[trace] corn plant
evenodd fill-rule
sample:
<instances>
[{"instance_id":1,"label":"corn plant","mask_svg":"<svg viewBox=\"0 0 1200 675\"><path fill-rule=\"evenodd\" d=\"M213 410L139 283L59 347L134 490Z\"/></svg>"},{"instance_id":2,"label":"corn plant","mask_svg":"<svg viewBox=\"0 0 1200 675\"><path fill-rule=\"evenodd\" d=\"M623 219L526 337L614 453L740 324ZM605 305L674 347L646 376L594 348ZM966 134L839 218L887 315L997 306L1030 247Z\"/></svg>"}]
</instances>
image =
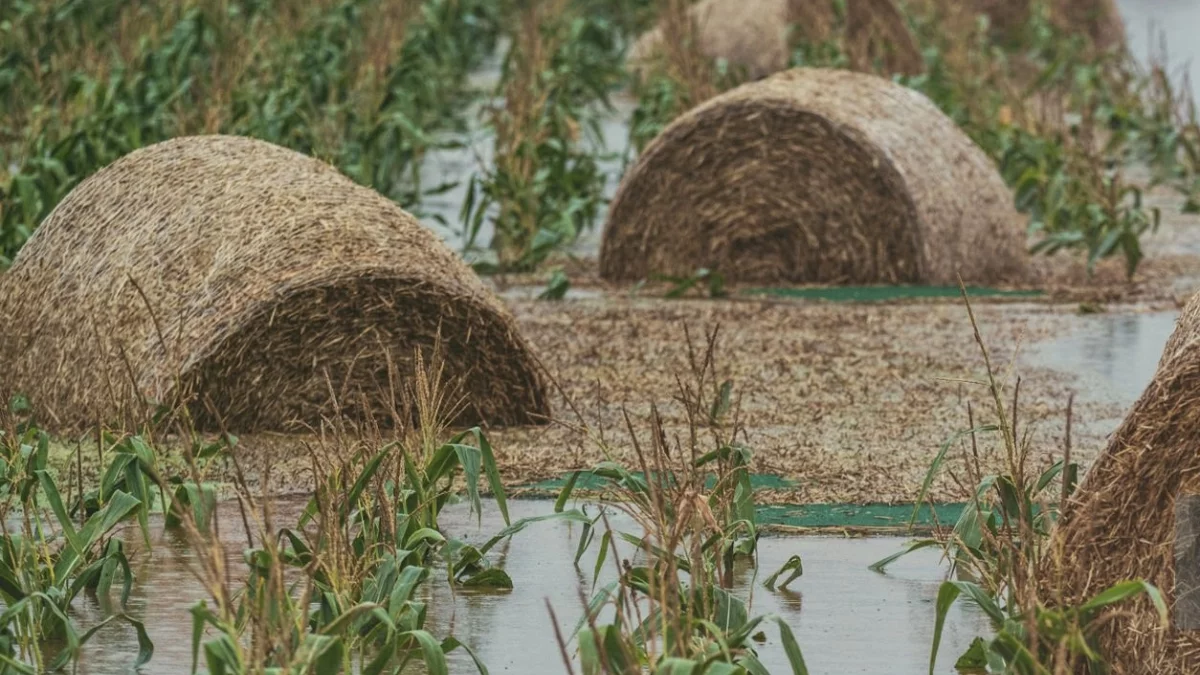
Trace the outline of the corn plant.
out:
<instances>
[{"instance_id":1,"label":"corn plant","mask_svg":"<svg viewBox=\"0 0 1200 675\"><path fill-rule=\"evenodd\" d=\"M1056 607L1037 606L1028 611L1018 612L997 602L983 587L970 581L952 580L941 584L936 602L936 617L929 672L934 673L946 616L950 607L960 597L966 597L988 617L997 633L990 639L978 638L956 662L956 669L1020 675L1047 675L1054 672L1070 672L1107 673L1108 669L1096 636L1106 621L1105 617L1122 604L1136 597L1145 596L1152 602L1164 627L1168 624L1167 608L1160 591L1148 582L1136 580L1117 583L1078 606Z\"/></svg>"},{"instance_id":2,"label":"corn plant","mask_svg":"<svg viewBox=\"0 0 1200 675\"><path fill-rule=\"evenodd\" d=\"M645 533L616 532L607 526L601 538L593 582L611 554L617 562L617 539L633 545L650 561L644 565L620 567L618 580L597 590L575 632L583 672L623 674L649 671L659 673L767 673L757 656L752 639L764 623L776 623L793 673L807 673L802 654L790 627L776 616L751 617L745 602L731 593L733 559L753 556L757 539L748 469L749 450L727 445L694 459L690 466L670 464L670 453L656 439L647 459L639 451L644 471L636 474L613 462L602 463L586 475L608 483L607 497L633 517ZM576 561L590 544L603 513L584 526ZM581 473L572 474L557 500L559 508L568 500ZM798 557L770 578L771 585L784 571L793 573L784 585L800 574ZM612 623L598 625L599 612L608 605L616 609ZM653 439L661 438L659 422L655 422ZM713 489L704 488L705 478L713 478ZM719 467L714 477L706 473L709 466Z\"/></svg>"},{"instance_id":3,"label":"corn plant","mask_svg":"<svg viewBox=\"0 0 1200 675\"><path fill-rule=\"evenodd\" d=\"M611 458L588 471L572 473L556 499L556 510L563 510L581 480L600 481L599 500L630 515L640 531L615 531L608 523L605 510L583 526L576 554L577 565L600 531L598 555L592 574L593 587L611 557L618 579L595 590L569 640L575 640L583 673L766 673L753 645L764 624L776 623L792 673L807 673L802 653L789 626L776 616L751 616L747 604L732 591L734 562L754 558L759 534L750 475L751 451L737 441L740 427L731 384L716 377L717 330L709 331L702 349L696 348L687 329L688 375L679 377L676 399L687 413L688 431L673 443L669 440L656 406L651 408L648 446L641 443L627 414L628 435L637 461L635 471L612 459L607 446L600 446ZM803 572L799 557L794 557L767 580L772 588L785 573L784 587ZM644 563L635 565L617 553L618 543L634 545ZM603 608L614 609L610 623L598 623ZM560 635L564 658L570 659L566 642Z\"/></svg>"},{"instance_id":4,"label":"corn plant","mask_svg":"<svg viewBox=\"0 0 1200 675\"><path fill-rule=\"evenodd\" d=\"M994 422L976 425L973 410L968 406L968 428L951 436L935 455L919 492L913 518L926 499L936 477L947 470L960 441L969 438L970 448L962 448L960 470L973 490L954 527L943 536L917 540L903 550L870 566L881 573L896 559L922 548L941 547L950 563L949 579L940 586L936 606L935 625L929 671L934 672L947 611L963 595L987 615L996 633L991 638L979 638L958 661L959 667L1023 675L1064 672L1106 672L1096 635L1117 605L1141 594L1149 598L1166 622L1166 608L1160 592L1148 582L1132 580L1115 585L1076 607L1046 598L1045 579L1040 576L1042 561L1054 553L1050 549L1051 530L1077 485L1079 469L1071 459L1071 406L1068 402L1064 457L1039 474L1032 473L1032 440L1027 428L1022 436L1018 412L1020 380L1013 386L1010 400L983 339L964 287L963 296L977 345L983 357L986 378L978 383L990 400ZM996 433L1003 466L1001 473L984 475L977 437Z\"/></svg>"},{"instance_id":5,"label":"corn plant","mask_svg":"<svg viewBox=\"0 0 1200 675\"><path fill-rule=\"evenodd\" d=\"M1083 249L1090 274L1099 260L1119 254L1125 258L1127 274L1132 277L1142 259L1141 238L1157 230L1160 213L1143 205L1140 188L1126 183L1118 167L1127 162L1150 162L1152 166L1175 165L1179 127L1168 110L1176 107L1170 87L1157 86L1158 76L1141 74L1125 54L1098 55L1080 36L1067 36L1050 22L1045 6L1033 10L1019 49L990 42L986 22L964 32L967 42L935 19L917 17L918 34L925 45L926 74L900 79L903 83L926 94L992 157L1015 194L1015 206L1030 216L1029 234L1039 237L1030 252L1052 254L1065 249ZM1037 73L1028 84L1028 72Z\"/></svg>"},{"instance_id":6,"label":"corn plant","mask_svg":"<svg viewBox=\"0 0 1200 675\"><path fill-rule=\"evenodd\" d=\"M496 95L503 103L490 108L488 120L495 134L493 168L472 178L461 214L466 250L475 250L485 223L492 225L491 255L480 260L478 269L527 270L536 267L553 252L573 242L581 232L592 227L600 207L605 179L594 154L582 148L581 135L586 133L598 145L600 136L593 108L608 105L608 92L621 78L619 42L615 26L603 19L571 10L565 0L540 0L526 4L516 15L511 31L511 44Z\"/></svg>"},{"instance_id":7,"label":"corn plant","mask_svg":"<svg viewBox=\"0 0 1200 675\"><path fill-rule=\"evenodd\" d=\"M0 434L0 597L5 605L0 617L0 669L5 672L32 673L58 669L79 658L80 649L100 628L114 621L126 622L136 630L139 646L135 667L150 661L154 649L142 623L122 613L110 614L106 619L82 632L72 617L71 603L86 589L106 598L116 584L120 584L120 605L123 609L131 591L133 576L123 543L113 532L122 523L144 511L144 504L127 492L116 489L102 507L79 524L71 518L49 466L49 436L29 421ZM60 641L63 646L55 653L44 653L48 640ZM20 520L14 525L10 518L15 512Z\"/></svg>"},{"instance_id":8,"label":"corn plant","mask_svg":"<svg viewBox=\"0 0 1200 675\"><path fill-rule=\"evenodd\" d=\"M20 2L0 26L0 41L15 47L0 57L0 267L4 267L45 216L79 182L103 166L141 146L181 135L219 132L256 137L326 159L354 179L411 205L422 193L417 166L425 150L438 144L433 132L463 127L462 108L470 95L466 74L493 48L498 31L497 7L483 0L400 0L384 3L349 0L309 5L290 1L198 0L186 3L66 3Z\"/></svg>"},{"instance_id":9,"label":"corn plant","mask_svg":"<svg viewBox=\"0 0 1200 675\"><path fill-rule=\"evenodd\" d=\"M399 673L418 663L429 673L447 673L446 654L459 649L467 650L480 673L488 672L468 648L453 638L435 639L426 628L426 607L418 592L435 567L442 567L451 586L510 589L513 582L502 568L492 566L486 557L496 545L538 522L552 520L589 521L580 511L563 511L511 522L503 485L489 438L478 427L446 437L446 420L456 418L459 402L449 397L443 379L443 360L435 359L427 369L419 351L414 356L416 374L403 395L410 398L416 413L411 423L397 413L398 439L378 447L373 439L335 425L325 430L334 441L309 448L315 491L295 522L276 528L269 503L259 503L241 477L235 482L239 497L256 514L257 536L247 528L247 537L258 542L243 554L249 574L236 593L231 592L223 551L210 534L198 527L194 513L181 505L172 509L201 557L201 575L211 599L194 607L194 669L203 661L211 673L287 672L292 673ZM485 483L507 526L478 547L446 536L437 522L444 508L462 494L474 515L481 516L483 505L480 483Z\"/></svg>"},{"instance_id":10,"label":"corn plant","mask_svg":"<svg viewBox=\"0 0 1200 675\"><path fill-rule=\"evenodd\" d=\"M655 0L661 37L658 53L650 55L650 62L643 64L641 76L634 81L633 87L638 103L631 120L629 142L630 149L639 152L677 116L720 92L745 80L739 73L730 73L725 65L713 63L703 51L698 26L691 12L691 4L685 0Z\"/></svg>"}]
</instances>

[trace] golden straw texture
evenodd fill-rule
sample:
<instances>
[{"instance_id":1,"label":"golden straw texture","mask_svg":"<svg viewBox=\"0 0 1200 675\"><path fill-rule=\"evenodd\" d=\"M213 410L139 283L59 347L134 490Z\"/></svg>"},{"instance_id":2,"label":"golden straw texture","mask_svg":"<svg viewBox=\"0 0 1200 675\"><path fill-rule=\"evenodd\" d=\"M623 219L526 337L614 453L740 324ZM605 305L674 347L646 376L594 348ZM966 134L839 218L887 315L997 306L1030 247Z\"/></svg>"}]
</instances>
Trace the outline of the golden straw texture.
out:
<instances>
[{"instance_id":1,"label":"golden straw texture","mask_svg":"<svg viewBox=\"0 0 1200 675\"><path fill-rule=\"evenodd\" d=\"M189 409L202 428L283 429L297 422L311 425L336 412L387 422L396 410L409 415L402 401L416 351L438 347L465 406L461 421L513 424L533 422L548 414L545 392L533 358L506 311L465 264L434 235L392 202L353 182L322 162L267 143L238 137L204 136L175 139L135 151L87 179L62 201L23 248L0 288L0 315L8 318L0 348L5 370L0 389L27 394L45 423L59 428L98 423L138 423L156 405Z\"/></svg>"},{"instance_id":2,"label":"golden straw texture","mask_svg":"<svg viewBox=\"0 0 1200 675\"><path fill-rule=\"evenodd\" d=\"M604 278L635 281L654 274L690 275L698 268L717 269L729 280L760 282L889 283L956 283L960 273L965 281L995 283L1023 279L1027 263L1022 220L1013 207L1012 196L990 159L923 95L879 77L846 71L796 68L722 94L678 118L653 141L625 177L612 203L602 245L600 265Z\"/></svg>"},{"instance_id":3,"label":"golden straw texture","mask_svg":"<svg viewBox=\"0 0 1200 675\"><path fill-rule=\"evenodd\" d=\"M1170 604L1173 600L1174 571L1175 501L1179 495L1200 493L1200 437L1191 434L1200 428L1200 294L1190 300L1165 348L1156 375L1087 474L1058 529L1054 555L1047 559L1044 575L1051 596L1060 596L1066 602L1084 601L1117 582L1142 578L1158 586ZM1200 673L1200 636L1196 632L1163 630L1149 601L1139 600L1104 626L1102 646L1116 673L1177 675Z\"/></svg>"}]
</instances>

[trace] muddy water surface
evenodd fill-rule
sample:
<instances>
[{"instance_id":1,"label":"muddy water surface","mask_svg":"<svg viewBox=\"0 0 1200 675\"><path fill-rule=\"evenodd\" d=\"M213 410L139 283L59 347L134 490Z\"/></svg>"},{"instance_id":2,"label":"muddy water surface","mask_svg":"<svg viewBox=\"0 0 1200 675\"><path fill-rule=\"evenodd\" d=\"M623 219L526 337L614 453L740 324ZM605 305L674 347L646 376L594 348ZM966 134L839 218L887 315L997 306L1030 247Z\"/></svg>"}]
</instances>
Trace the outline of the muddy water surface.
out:
<instances>
[{"instance_id":1,"label":"muddy water surface","mask_svg":"<svg viewBox=\"0 0 1200 675\"><path fill-rule=\"evenodd\" d=\"M758 570L748 566L739 567L736 586L751 601L753 613L774 613L784 618L796 633L812 673L834 675L853 673L885 674L926 672L934 618L933 600L944 572L936 553L923 552L897 562L885 576L866 569L869 564L899 549L904 538L763 537ZM515 588L506 593L453 593L441 579L432 579L424 586L429 604L428 628L437 636L452 634L473 647L492 673L566 673L545 602L553 605L563 632L569 634L582 614L580 594L590 595L594 555L587 555L578 569L572 564L580 528L568 523L545 523L532 527L496 550L492 560L511 574ZM205 594L190 569L196 558L181 539L158 528L152 554L140 556L135 567L137 578L128 612L145 621L157 649L145 673L187 673L191 668L189 608ZM87 644L79 673L96 675L128 672L137 650L132 630L112 625ZM952 673L952 663L975 635L987 634L986 620L975 611L956 607L947 628L939 673ZM445 527L452 535L474 541L484 540L504 525L493 509L487 509L480 526L462 505L455 505L445 514ZM225 503L220 516L228 563L237 570L245 540L235 506ZM804 559L805 574L786 591L771 593L762 588L760 579L797 553ZM768 640L758 651L772 672L787 672L776 630L767 629ZM521 500L510 503L513 519L551 512L551 502ZM78 619L86 627L104 615L95 599L79 602ZM452 673L475 672L465 652L451 654ZM616 514L613 526L630 531L636 530L628 519ZM616 577L611 564L601 574L600 585ZM287 502L280 509L293 516L302 504ZM141 536L132 531L127 534L131 545Z\"/></svg>"},{"instance_id":2,"label":"muddy water surface","mask_svg":"<svg viewBox=\"0 0 1200 675\"><path fill-rule=\"evenodd\" d=\"M866 566L903 546L902 538L768 537L760 541L758 569L744 566L738 569L738 588L749 597L754 613L777 613L794 628L813 674L926 672L934 617L933 600L945 570L935 552L920 552L895 564L886 576L869 571ZM565 673L546 602L555 608L560 628L569 634L581 613L581 597L591 593L592 553L576 568L572 562L580 529L567 524L537 525L496 550L493 560L509 572L516 587L508 593L454 593L437 578L424 587L430 605L428 626L435 635L453 634L474 648L493 673ZM1078 318L1074 332L1030 347L1029 361L1078 376L1083 397L1105 398L1129 406L1150 379L1176 316L1175 312L1105 314ZM191 667L190 607L206 595L191 571L196 555L181 538L157 528L152 553L138 555L134 563L137 579L128 612L145 621L157 648L154 659L143 673L187 673ZM1192 38L1200 22L1200 2L1189 0L1119 0L1134 52L1145 55L1151 44L1151 26L1166 39L1174 66L1189 66L1200 57L1200 44ZM492 140L480 131L467 136L462 147L431 153L424 170L425 185L456 182L455 188L425 201L425 221L453 244L461 244L457 223L469 176L486 163ZM79 672L94 675L128 672L137 648L132 631L115 625L100 632L86 648ZM987 633L986 621L976 612L959 607L952 611L937 672L952 673L951 663L975 635ZM602 126L610 195L621 173L630 102L619 99ZM447 512L444 525L452 535L482 541L503 525L490 509L480 525L460 505ZM784 592L768 593L757 581L796 553L804 559L805 575ZM220 523L228 565L238 570L245 542L234 506L224 504ZM768 630L768 641L760 650L764 662L782 673L785 661L775 631ZM76 607L78 619L85 627L101 619L105 610L97 600L83 598ZM513 518L544 514L552 508L547 502L513 501ZM581 238L579 248L584 255L596 252L599 227ZM465 653L452 654L452 673L474 672ZM498 62L478 75L478 84L487 88L495 79ZM283 502L280 523L293 519L301 503ZM601 574L601 585L615 576L611 565ZM127 540L138 547L141 537L131 530ZM483 232L479 243L485 245L490 234ZM1119 420L1099 421L1111 427Z\"/></svg>"},{"instance_id":3,"label":"muddy water surface","mask_svg":"<svg viewBox=\"0 0 1200 675\"><path fill-rule=\"evenodd\" d=\"M1055 339L1034 345L1029 358L1032 363L1075 375L1079 382L1080 395L1092 400L1112 399L1126 407L1135 402L1154 375L1165 344L1176 325L1178 313L1173 311L1143 313L1107 313L1078 317L1071 332Z\"/></svg>"}]
</instances>

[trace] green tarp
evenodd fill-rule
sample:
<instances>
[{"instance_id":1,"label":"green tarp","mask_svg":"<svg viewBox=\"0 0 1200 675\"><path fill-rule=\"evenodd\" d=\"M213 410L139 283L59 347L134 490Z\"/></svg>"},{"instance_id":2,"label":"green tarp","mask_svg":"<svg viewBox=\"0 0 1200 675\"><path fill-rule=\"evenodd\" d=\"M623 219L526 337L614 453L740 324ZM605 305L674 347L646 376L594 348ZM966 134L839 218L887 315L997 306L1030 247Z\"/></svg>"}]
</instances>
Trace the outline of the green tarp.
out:
<instances>
[{"instance_id":1,"label":"green tarp","mask_svg":"<svg viewBox=\"0 0 1200 675\"><path fill-rule=\"evenodd\" d=\"M908 299L961 298L961 289L957 286L841 286L834 287L763 288L747 289L743 293L753 295L766 295L776 297L821 300L837 302L879 302ZM968 297L997 297L1028 298L1042 296L1043 292L1039 290L1005 290L982 287L966 287Z\"/></svg>"},{"instance_id":2,"label":"green tarp","mask_svg":"<svg viewBox=\"0 0 1200 675\"><path fill-rule=\"evenodd\" d=\"M757 510L757 518L760 525L813 528L845 528L888 529L906 527L913 513L913 504L888 505L884 504L852 505L840 504L813 504L800 506L774 505L760 506ZM956 522L964 504L937 504L932 509L926 504L920 508L914 525L919 528L928 528L936 524L951 526Z\"/></svg>"},{"instance_id":3,"label":"green tarp","mask_svg":"<svg viewBox=\"0 0 1200 675\"><path fill-rule=\"evenodd\" d=\"M795 487L795 483L780 476L768 474L752 474L751 479L751 485L753 489L787 490ZM595 476L585 471L580 474L575 486L575 490L596 490L604 488L610 484L607 480ZM559 492L565 485L570 476L564 476L559 478L544 481L523 487L541 492ZM715 478L710 475L706 481L706 487L711 490L715 484ZM634 476L643 477L642 472L634 472Z\"/></svg>"},{"instance_id":4,"label":"green tarp","mask_svg":"<svg viewBox=\"0 0 1200 675\"><path fill-rule=\"evenodd\" d=\"M821 504L787 505L760 505L756 511L759 525L807 528L836 529L841 528L890 530L907 528L914 509L913 504ZM937 524L952 526L957 520L964 505L960 502L934 505L922 505L913 524L917 529L927 529ZM796 483L780 476L767 474L753 474L750 480L755 490L765 489L783 493L796 488ZM531 496L552 497L563 488L567 480L566 476L525 486ZM575 491L601 490L608 485L607 481L584 472L577 481ZM713 480L710 476L709 485L711 489Z\"/></svg>"}]
</instances>

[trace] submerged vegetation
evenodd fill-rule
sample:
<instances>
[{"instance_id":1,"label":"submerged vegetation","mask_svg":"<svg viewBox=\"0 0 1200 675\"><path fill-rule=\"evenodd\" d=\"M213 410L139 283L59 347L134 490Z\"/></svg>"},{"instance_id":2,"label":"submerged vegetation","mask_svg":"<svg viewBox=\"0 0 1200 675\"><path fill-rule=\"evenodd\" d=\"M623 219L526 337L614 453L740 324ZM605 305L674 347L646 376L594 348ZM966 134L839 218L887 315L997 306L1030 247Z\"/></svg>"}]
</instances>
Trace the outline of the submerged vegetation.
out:
<instances>
[{"instance_id":1,"label":"submerged vegetation","mask_svg":"<svg viewBox=\"0 0 1200 675\"><path fill-rule=\"evenodd\" d=\"M476 255L481 270L531 270L592 227L603 210L606 176L599 159L604 152L597 125L610 91L628 79L624 56L635 36L657 22L665 49L631 79L639 103L630 123L630 148L640 150L680 113L747 79L739 66L705 57L696 23L686 0L543 0L521 3L468 0L324 0L314 3L191 0L179 3L15 2L0 31L9 50L0 63L0 261L5 266L49 211L81 180L124 154L151 143L186 134L223 133L255 137L326 159L355 180L416 210L424 192L448 189L421 183L421 160L430 149L458 147L453 133L481 121L493 136L492 153L471 182L461 215L462 243ZM1143 257L1141 239L1158 227L1159 213L1142 202L1141 185L1127 177L1129 165L1150 166L1150 185L1170 183L1197 204L1200 134L1189 99L1174 88L1164 62L1143 68L1117 47L1104 52L1050 20L1046 3L1035 3L1023 28L997 37L986 22L951 2L898 3L925 64L921 74L888 73L886 59L863 57L860 36L847 28L847 2L830 0L823 30L790 32L795 65L872 68L926 94L994 158L1029 221L1034 254L1080 248L1090 269L1101 259L1119 254L1131 276ZM469 84L467 76L500 46L508 45L494 93Z\"/></svg>"},{"instance_id":2,"label":"submerged vegetation","mask_svg":"<svg viewBox=\"0 0 1200 675\"><path fill-rule=\"evenodd\" d=\"M730 383L713 380L714 332L703 355L692 353L696 379L680 387L680 398L694 414L688 459L674 460L655 415L652 447L643 455L640 475L610 461L589 472L612 487L596 497L630 513L643 532L616 532L608 528L605 507L595 518L566 507L579 474L573 476L551 512L511 522L506 492L488 436L478 427L452 435L445 425L460 404L450 397L439 361L422 368L408 393L418 417L388 440L367 429L350 429L334 419L308 450L313 482L311 496L295 520L280 520L275 501L245 478L251 467L268 484L271 466L242 467L237 438L226 434L207 441L183 427L171 436L191 440L180 462L163 463L152 426L136 434L104 433L80 442L61 467L50 463L50 436L39 427L22 399L12 401L0 433L0 583L3 672L36 673L79 662L83 645L109 623L121 621L134 627L139 645L134 668L152 661L155 647L143 623L123 612L135 581L129 558L150 553L154 518L195 552L195 574L209 598L191 607L193 673L400 673L419 663L421 673L449 673L446 654L463 649L481 674L489 671L466 643L429 632L421 585L435 582L477 591L512 589L514 580L488 556L497 545L540 521L569 521L583 526L576 563L604 528L594 574L612 559L618 580L601 588L583 608L571 649L561 643L568 671L576 659L586 673L629 674L648 666L655 672L766 673L754 647L764 621L777 624L792 674L808 673L791 627L774 616L751 617L748 605L732 588L733 561L754 556L758 535L749 474L750 450L734 442L740 433ZM450 537L438 522L445 506L463 499L477 518L484 508L483 485L507 526L479 545ZM90 626L79 625L73 605L84 591L96 595L107 617ZM232 500L218 501L212 472L220 464L233 464ZM84 490L83 447L94 441L99 457L95 487ZM648 555L648 564L630 567L616 554L618 541L632 543ZM243 533L220 533L217 510L237 506ZM247 543L240 564L231 563L226 547L243 534ZM131 552L125 525L133 525L146 551ZM767 583L788 572L784 585L800 574L798 557ZM617 606L614 622L600 625L603 607ZM717 447L699 455L709 434Z\"/></svg>"},{"instance_id":3,"label":"submerged vegetation","mask_svg":"<svg viewBox=\"0 0 1200 675\"><path fill-rule=\"evenodd\" d=\"M0 39L8 48L0 65L0 264L8 262L45 216L83 178L139 147L184 134L217 133L252 136L326 159L357 181L408 203L420 196L419 161L424 152L437 145L436 131L463 127L468 71L490 54L500 31L497 4L473 0L401 0L379 4L356 0L327 0L315 3L197 0L175 3L16 2L0 27Z\"/></svg>"},{"instance_id":4,"label":"submerged vegetation","mask_svg":"<svg viewBox=\"0 0 1200 675\"><path fill-rule=\"evenodd\" d=\"M462 403L448 397L440 364L419 364L407 391L417 417L392 412L395 429L355 428L335 415L305 438L311 491L299 516L282 520L269 493L270 458L249 481L235 436L201 437L181 410L134 429L98 428L75 442L70 462L51 461L52 440L23 398L14 398L0 419L0 674L46 672L78 666L84 645L110 623L130 627L139 645L132 667L153 663L151 633L126 605L136 584L133 561L150 553L159 522L186 543L207 598L190 609L193 673L448 673L447 653L467 654L478 673L489 671L468 645L431 627L426 590L436 583L457 591L504 592L515 585L495 553L502 543L539 522L563 521L579 529L576 570L590 592L576 608L548 607L551 614L578 610L576 630L556 636L567 673L767 674L759 650L772 629L792 674L809 672L792 627L775 615L756 615L749 594L759 583L773 594L804 574L799 556L758 580L759 515L750 473L754 461L732 384L715 375L716 332L698 350L685 330L691 372L678 376L674 405L686 412L687 434L669 436L657 405L623 418L635 463L621 463L611 437L580 424L608 460L569 475L550 514L512 521L504 480L486 428L450 429ZM0 23L0 152L0 270L4 269L51 211L80 182L124 154L163 140L194 133L251 136L322 158L355 181L415 210L424 196L452 187L422 181L422 159L432 150L462 148L462 133L481 126L490 150L467 184L459 222L464 250L480 272L543 273L546 301L564 298L573 283L558 258L605 213L606 159L600 125L614 91L629 83L638 104L629 129L629 151L641 151L678 115L747 79L736 66L706 57L685 0L391 0L194 0L133 3L17 0ZM920 74L881 73L928 97L992 158L1029 223L1032 254L1079 251L1090 273L1102 259L1120 256L1131 279L1143 259L1143 238L1158 229L1160 214L1144 202L1142 190L1167 184L1185 196L1184 210L1200 212L1200 127L1189 99L1175 90L1164 62L1139 67L1127 52L1103 50L1056 27L1041 4L1018 35L997 39L987 22L944 1L900 5L925 66ZM1010 389L998 374L971 314L993 410L940 447L917 504L946 473L964 489L966 504L955 524L874 565L878 571L915 549L941 549L951 572L938 591L929 668L934 673L949 608L966 598L993 624L956 663L963 671L1028 674L1106 671L1099 630L1126 601L1148 602L1166 620L1163 593L1142 579L1124 580L1079 604L1055 596L1053 531L1080 478L1067 441L1061 461L1035 467L1031 436L1018 426L1019 380ZM846 2L832 0L832 30L818 40L793 33L792 65L866 68L846 36ZM495 508L505 526L481 543L454 538L440 521L455 502L465 502L474 516ZM658 276L667 297L727 295L726 275L703 266L689 276ZM658 22L667 49L634 78L624 60L632 38ZM246 550L231 564L218 511L237 508ZM1002 472L985 476L978 438L995 434ZM468 77L490 57L502 57L497 82L478 87ZM77 608L95 597L105 618L83 626ZM734 581L737 565L756 567L751 589ZM619 509L637 526L626 532L609 523ZM85 473L84 446L99 456ZM216 484L218 464L233 481Z\"/></svg>"},{"instance_id":5,"label":"submerged vegetation","mask_svg":"<svg viewBox=\"0 0 1200 675\"><path fill-rule=\"evenodd\" d=\"M936 622L928 672L934 674L948 610L960 598L967 599L986 615L996 634L976 639L954 664L959 671L1035 675L1045 673L1108 673L1104 652L1098 641L1100 630L1125 603L1143 595L1152 603L1163 625L1167 625L1167 607L1160 589L1141 579L1122 580L1080 604L1066 603L1056 592L1062 561L1051 535L1078 484L1080 466L1071 460L1071 406L1068 402L1063 458L1037 473L1030 431L1019 425L1020 379L1010 385L1004 381L980 333L969 299L966 307L987 374L983 382L972 383L984 389L991 402L992 423L977 424L973 410L968 406L968 427L944 442L931 464L916 505L926 501L930 484L943 473L949 473L966 493L966 502L956 523L933 538L916 540L904 550L877 562L871 568L879 572L904 555L923 548L940 547L950 565L948 580L942 583L936 601ZM984 475L979 437L995 436L1003 467L1002 473Z\"/></svg>"},{"instance_id":6,"label":"submerged vegetation","mask_svg":"<svg viewBox=\"0 0 1200 675\"><path fill-rule=\"evenodd\" d=\"M589 520L573 509L510 523L505 492L487 436L477 428L448 437L442 421L453 415L455 402L446 398L441 369L435 364L418 380L412 393L420 414L416 426L391 441L372 440L339 427L327 428L329 443L309 449L315 490L296 522L278 523L269 497L246 482L232 435L192 444L178 475L164 475L152 435L104 434L95 439L103 464L97 487L84 493L82 457L57 470L49 464L50 439L20 405L13 405L0 436L0 523L0 593L6 610L0 615L5 672L45 672L78 661L82 645L111 621L125 621L135 628L140 648L134 667L150 662L155 649L142 623L122 612L134 581L121 525L136 522L145 546L151 548L150 521L152 513L183 538L196 556L196 574L210 598L192 607L194 672L201 661L210 673L398 673L419 660L427 673L447 673L446 653L467 647L450 636L436 638L425 629L426 608L417 591L437 569L445 569L447 584L476 588L512 588L512 580L486 558L492 548L538 520ZM463 491L473 514L482 512L479 485L485 482L507 526L480 546L447 537L438 522L442 509ZM217 523L216 487L207 480L214 462L232 462L237 468L232 487L248 541L241 570L230 565ZM72 604L85 589L103 600L120 587L120 601L103 621L84 629L76 624Z\"/></svg>"}]
</instances>

